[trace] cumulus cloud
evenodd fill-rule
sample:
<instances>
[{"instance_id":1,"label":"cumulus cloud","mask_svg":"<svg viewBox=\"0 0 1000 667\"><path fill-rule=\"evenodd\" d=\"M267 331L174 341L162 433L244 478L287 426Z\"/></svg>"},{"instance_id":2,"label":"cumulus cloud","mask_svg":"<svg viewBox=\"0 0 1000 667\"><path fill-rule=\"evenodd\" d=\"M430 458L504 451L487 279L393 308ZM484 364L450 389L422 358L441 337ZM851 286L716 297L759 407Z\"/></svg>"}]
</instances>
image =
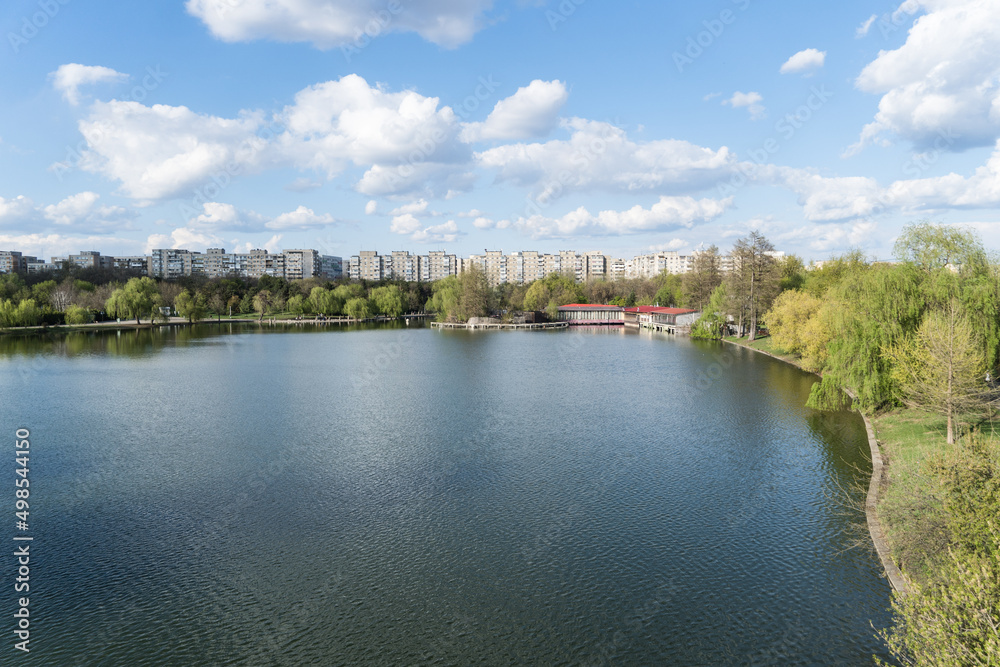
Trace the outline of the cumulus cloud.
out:
<instances>
[{"instance_id":1,"label":"cumulus cloud","mask_svg":"<svg viewBox=\"0 0 1000 667\"><path fill-rule=\"evenodd\" d=\"M275 230L305 230L334 224L336 220L330 214L317 214L311 209L301 205L293 211L281 214L266 223L264 228Z\"/></svg>"},{"instance_id":2,"label":"cumulus cloud","mask_svg":"<svg viewBox=\"0 0 1000 667\"><path fill-rule=\"evenodd\" d=\"M761 104L763 97L758 93L753 91L746 93L736 91L729 99L723 100L722 104L731 106L734 108L746 108L750 115L751 119L756 120L763 118L765 114L765 107Z\"/></svg>"},{"instance_id":3,"label":"cumulus cloud","mask_svg":"<svg viewBox=\"0 0 1000 667\"><path fill-rule=\"evenodd\" d=\"M377 207L378 205L376 200L371 200L366 203L365 210L366 215L373 215L377 213Z\"/></svg>"},{"instance_id":4,"label":"cumulus cloud","mask_svg":"<svg viewBox=\"0 0 1000 667\"><path fill-rule=\"evenodd\" d=\"M513 222L514 227L534 238L564 238L585 235L618 235L670 229L687 228L716 219L732 206L732 199L721 200L705 199L697 200L691 197L663 197L648 209L637 206L625 211L606 210L594 215L583 206L558 218L536 215L521 218Z\"/></svg>"},{"instance_id":5,"label":"cumulus cloud","mask_svg":"<svg viewBox=\"0 0 1000 667\"><path fill-rule=\"evenodd\" d=\"M848 149L848 156L872 143L898 138L912 142L919 148L928 148L943 133L959 135L960 139L952 148L957 151L972 146L991 145L1000 135L1000 44L995 37L1000 31L1000 9L994 0L906 0L896 12L913 14L924 12L913 24L903 45L895 50L880 52L877 58L865 67L856 80L856 87L865 92L882 95L874 120L863 129L858 143Z\"/></svg>"},{"instance_id":6,"label":"cumulus cloud","mask_svg":"<svg viewBox=\"0 0 1000 667\"><path fill-rule=\"evenodd\" d=\"M974 173L968 177L953 173L937 177L897 181L887 188L887 199L902 207L914 210L925 209L958 208L991 208L1000 206L1000 141L998 141L991 156L986 164L976 169Z\"/></svg>"},{"instance_id":7,"label":"cumulus cloud","mask_svg":"<svg viewBox=\"0 0 1000 667\"><path fill-rule=\"evenodd\" d=\"M806 170L787 168L777 170L785 186L794 191L799 197L798 202L803 208L803 215L810 221L829 222L867 216L882 210L884 206L882 190L874 179L863 177L824 177Z\"/></svg>"},{"instance_id":8,"label":"cumulus cloud","mask_svg":"<svg viewBox=\"0 0 1000 667\"><path fill-rule=\"evenodd\" d=\"M416 191L430 183L462 179L461 170L471 159L471 151L458 139L461 127L451 107L439 107L439 98L423 96L413 91L387 92L379 87L371 87L363 77L351 74L337 80L310 86L296 95L294 104L285 108L280 117L287 129L277 141L281 154L299 168L309 168L324 172L332 178L351 164L369 169L355 187L361 192L373 196L403 194ZM456 183L440 185L440 190L455 189Z\"/></svg>"},{"instance_id":9,"label":"cumulus cloud","mask_svg":"<svg viewBox=\"0 0 1000 667\"><path fill-rule=\"evenodd\" d=\"M241 210L231 204L216 202L207 202L202 205L203 212L188 221L187 229L197 232L213 233L225 230L238 230L249 232L268 230L307 230L336 223L335 217L328 214L316 214L313 210L301 205L293 211L283 213L273 218L269 218L250 210Z\"/></svg>"},{"instance_id":10,"label":"cumulus cloud","mask_svg":"<svg viewBox=\"0 0 1000 667\"><path fill-rule=\"evenodd\" d=\"M420 199L416 201L396 208L389 213L390 216L398 216L406 214L420 214L427 211L429 204L426 199Z\"/></svg>"},{"instance_id":11,"label":"cumulus cloud","mask_svg":"<svg viewBox=\"0 0 1000 667\"><path fill-rule=\"evenodd\" d=\"M110 68L101 66L90 66L74 63L62 65L54 72L49 75L53 83L53 87L63 95L64 99L72 105L77 106L80 101L79 88L84 85L105 82L122 82L128 80L128 75L116 71Z\"/></svg>"},{"instance_id":12,"label":"cumulus cloud","mask_svg":"<svg viewBox=\"0 0 1000 667\"><path fill-rule=\"evenodd\" d=\"M452 243L462 234L457 225L453 220L437 225L425 227L422 222L411 213L405 213L393 218L390 227L392 233L409 236L411 240L420 243Z\"/></svg>"},{"instance_id":13,"label":"cumulus cloud","mask_svg":"<svg viewBox=\"0 0 1000 667\"><path fill-rule=\"evenodd\" d=\"M65 198L57 203L49 205L37 205L28 198L21 196L11 199L0 198L0 226L4 227L36 230L41 227L52 226L66 228L71 227L80 232L103 232L128 228L136 217L136 211L117 206L98 206L100 197L97 193L86 191Z\"/></svg>"},{"instance_id":14,"label":"cumulus cloud","mask_svg":"<svg viewBox=\"0 0 1000 667\"><path fill-rule=\"evenodd\" d=\"M284 42L308 42L321 49L340 47L347 53L363 48L371 38L390 32L414 32L430 42L447 47L455 47L470 40L483 24L483 14L492 7L492 0L408 0L388 3L384 0L227 0L188 0L186 8L189 13L202 20L216 38L229 42L267 39Z\"/></svg>"},{"instance_id":15,"label":"cumulus cloud","mask_svg":"<svg viewBox=\"0 0 1000 667\"><path fill-rule=\"evenodd\" d=\"M796 53L792 56L781 66L780 71L781 74L794 73L811 72L824 66L826 54L825 51L819 51L814 48L809 48Z\"/></svg>"},{"instance_id":16,"label":"cumulus cloud","mask_svg":"<svg viewBox=\"0 0 1000 667\"><path fill-rule=\"evenodd\" d=\"M554 140L542 143L521 143L504 145L476 154L481 167L495 170L498 181L532 188L535 201L545 204L571 192L589 192L593 191L678 193L714 186L732 172L736 161L725 146L716 151L679 140L665 140L637 143L629 139L624 130L607 123L574 118L561 123L572 133L568 140Z\"/></svg>"},{"instance_id":17,"label":"cumulus cloud","mask_svg":"<svg viewBox=\"0 0 1000 667\"><path fill-rule=\"evenodd\" d=\"M557 80L551 81L534 80L528 86L519 88L515 94L498 102L484 122L466 124L460 137L465 141L470 142L490 140L514 140L535 138L545 136L557 126L558 114L568 98L568 92L564 83Z\"/></svg>"},{"instance_id":18,"label":"cumulus cloud","mask_svg":"<svg viewBox=\"0 0 1000 667\"><path fill-rule=\"evenodd\" d=\"M89 147L81 154L80 167L121 182L121 194L140 200L155 200L182 194L194 195L198 191L211 185L213 192L231 182L234 174L258 164L267 142L256 134L262 123L261 115L248 113L234 120L195 113L188 108L163 105L145 106L137 102L114 101L94 103L89 118L79 123L79 129Z\"/></svg>"},{"instance_id":19,"label":"cumulus cloud","mask_svg":"<svg viewBox=\"0 0 1000 667\"><path fill-rule=\"evenodd\" d=\"M38 212L34 203L30 198L20 195L14 198L6 199L0 196L0 226L11 227L18 226L36 217Z\"/></svg>"}]
</instances>

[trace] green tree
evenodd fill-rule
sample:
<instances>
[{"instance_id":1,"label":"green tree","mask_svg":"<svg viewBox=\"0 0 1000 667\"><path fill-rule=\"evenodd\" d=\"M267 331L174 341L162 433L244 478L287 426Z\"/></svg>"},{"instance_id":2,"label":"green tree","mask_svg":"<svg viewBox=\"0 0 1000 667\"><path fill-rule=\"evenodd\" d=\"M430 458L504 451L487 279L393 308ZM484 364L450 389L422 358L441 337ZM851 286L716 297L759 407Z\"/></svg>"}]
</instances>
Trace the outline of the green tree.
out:
<instances>
[{"instance_id":1,"label":"green tree","mask_svg":"<svg viewBox=\"0 0 1000 667\"><path fill-rule=\"evenodd\" d=\"M461 286L458 276L451 275L434 283L432 287L432 295L425 306L428 311L437 313L437 321L444 321L457 319Z\"/></svg>"},{"instance_id":2,"label":"green tree","mask_svg":"<svg viewBox=\"0 0 1000 667\"><path fill-rule=\"evenodd\" d=\"M654 297L654 302L664 307L678 307L685 302L686 297L683 277L678 274L671 274L664 272L662 279L662 285L656 293ZM635 305L635 293L632 291L630 302L627 298L625 305L629 307Z\"/></svg>"},{"instance_id":3,"label":"green tree","mask_svg":"<svg viewBox=\"0 0 1000 667\"><path fill-rule=\"evenodd\" d=\"M66 322L69 324L85 324L93 322L94 318L93 314L89 309L74 305L70 305L65 309L66 317Z\"/></svg>"},{"instance_id":4,"label":"green tree","mask_svg":"<svg viewBox=\"0 0 1000 667\"><path fill-rule=\"evenodd\" d=\"M900 260L912 263L925 271L930 272L948 267L967 273L982 273L988 264L988 258L980 240L973 232L955 227L931 224L928 220L917 223L906 226L894 245L894 255Z\"/></svg>"},{"instance_id":5,"label":"green tree","mask_svg":"<svg viewBox=\"0 0 1000 667\"><path fill-rule=\"evenodd\" d=\"M345 313L351 318L357 320L367 319L370 315L369 301L364 298L356 297L347 301L344 307Z\"/></svg>"},{"instance_id":6,"label":"green tree","mask_svg":"<svg viewBox=\"0 0 1000 667\"><path fill-rule=\"evenodd\" d=\"M293 314L298 315L302 315L305 311L305 305L306 299L301 295L296 295L288 299L286 306L287 310Z\"/></svg>"},{"instance_id":7,"label":"green tree","mask_svg":"<svg viewBox=\"0 0 1000 667\"><path fill-rule=\"evenodd\" d=\"M804 337L809 320L817 314L822 304L819 299L798 290L790 290L784 292L776 298L771 308L765 316L772 340L774 346L783 351L794 354L803 354L806 343Z\"/></svg>"},{"instance_id":8,"label":"green tree","mask_svg":"<svg viewBox=\"0 0 1000 667\"><path fill-rule=\"evenodd\" d=\"M275 299L270 290L265 289L258 292L253 298L253 307L259 314L259 321L263 320L264 315L271 312L275 305Z\"/></svg>"},{"instance_id":9,"label":"green tree","mask_svg":"<svg viewBox=\"0 0 1000 667\"><path fill-rule=\"evenodd\" d=\"M975 333L967 318L962 315L956 302L952 301L947 310L930 312L914 336L905 339L887 349L885 355L894 362L893 375L899 385L903 402L908 405L945 416L947 420L947 443L955 443L955 422L965 414L983 412L985 389L983 378L986 366L975 338Z\"/></svg>"},{"instance_id":10,"label":"green tree","mask_svg":"<svg viewBox=\"0 0 1000 667\"><path fill-rule=\"evenodd\" d=\"M949 562L940 574L939 580L925 584L911 581L908 595L894 594L892 606L896 623L893 628L880 633L891 653L903 665L938 667L995 667L1000 664L1000 534L994 526L984 538L992 542L991 555L984 556L960 550L952 550L949 554Z\"/></svg>"},{"instance_id":11,"label":"green tree","mask_svg":"<svg viewBox=\"0 0 1000 667\"><path fill-rule=\"evenodd\" d=\"M155 281L150 277L131 278L124 287L115 289L105 304L106 312L111 316L121 318L130 318L134 317L139 325L141 316L154 317L154 310L161 304L161 298Z\"/></svg>"},{"instance_id":12,"label":"green tree","mask_svg":"<svg viewBox=\"0 0 1000 667\"><path fill-rule=\"evenodd\" d=\"M226 300L223 294L215 290L207 300L207 304L211 311L215 313L217 316L218 321L221 321L221 316L224 312L226 308Z\"/></svg>"},{"instance_id":13,"label":"green tree","mask_svg":"<svg viewBox=\"0 0 1000 667\"><path fill-rule=\"evenodd\" d=\"M388 285L372 289L370 299L376 312L389 317L395 318L401 316L404 311L404 296L398 285Z\"/></svg>"},{"instance_id":14,"label":"green tree","mask_svg":"<svg viewBox=\"0 0 1000 667\"><path fill-rule=\"evenodd\" d=\"M187 318L191 324L196 320L204 318L207 310L207 306L205 302L204 296L199 293L193 295L186 289L174 298L174 306L179 316Z\"/></svg>"},{"instance_id":15,"label":"green tree","mask_svg":"<svg viewBox=\"0 0 1000 667\"><path fill-rule=\"evenodd\" d=\"M813 385L808 406L819 409L838 409L843 407L841 388L847 388L855 394L858 409L868 412L898 399L898 388L892 373L892 360L882 352L900 343L904 337L916 330L921 322L926 303L917 269L907 264L894 266L857 263L846 267L838 283L832 284L823 298L828 307L828 357L821 383Z\"/></svg>"},{"instance_id":16,"label":"green tree","mask_svg":"<svg viewBox=\"0 0 1000 667\"><path fill-rule=\"evenodd\" d=\"M309 299L316 313L329 316L330 315L339 314L342 310L343 302L338 299L334 292L318 286L311 290Z\"/></svg>"},{"instance_id":17,"label":"green tree","mask_svg":"<svg viewBox=\"0 0 1000 667\"><path fill-rule=\"evenodd\" d=\"M485 272L473 263L460 277L461 291L459 299L459 317L465 321L473 317L486 317L491 315L493 290L490 286Z\"/></svg>"},{"instance_id":18,"label":"green tree","mask_svg":"<svg viewBox=\"0 0 1000 667\"><path fill-rule=\"evenodd\" d=\"M702 310L702 315L692 328L691 336L694 338L715 339L721 338L724 327L727 323L730 298L726 292L726 286L724 282L715 288L708 302Z\"/></svg>"}]
</instances>

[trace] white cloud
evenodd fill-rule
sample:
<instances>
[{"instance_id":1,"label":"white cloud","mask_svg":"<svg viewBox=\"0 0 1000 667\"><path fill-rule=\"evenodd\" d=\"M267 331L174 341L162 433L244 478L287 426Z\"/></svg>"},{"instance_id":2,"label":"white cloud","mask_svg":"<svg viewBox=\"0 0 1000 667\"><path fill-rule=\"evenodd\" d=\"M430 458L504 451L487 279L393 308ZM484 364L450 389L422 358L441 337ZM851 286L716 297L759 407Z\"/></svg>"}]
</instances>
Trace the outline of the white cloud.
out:
<instances>
[{"instance_id":1,"label":"white cloud","mask_svg":"<svg viewBox=\"0 0 1000 667\"><path fill-rule=\"evenodd\" d=\"M594 215L583 206L559 218L551 218L540 215L519 218L512 225L533 238L563 238L586 235L618 235L678 228L691 228L697 224L711 221L722 215L732 204L732 199L720 200L706 199L696 200L691 197L663 197L648 209L637 206L625 211L606 210Z\"/></svg>"},{"instance_id":2,"label":"white cloud","mask_svg":"<svg viewBox=\"0 0 1000 667\"><path fill-rule=\"evenodd\" d=\"M421 229L423 224L412 214L406 213L393 218L390 227L390 232L398 234L411 234Z\"/></svg>"},{"instance_id":3,"label":"white cloud","mask_svg":"<svg viewBox=\"0 0 1000 667\"><path fill-rule=\"evenodd\" d=\"M120 82L127 81L129 77L110 68L101 66L90 66L74 63L61 65L55 72L50 73L54 88L61 93L66 100L73 106L78 105L80 101L79 86L104 82Z\"/></svg>"},{"instance_id":4,"label":"white cloud","mask_svg":"<svg viewBox=\"0 0 1000 667\"><path fill-rule=\"evenodd\" d=\"M249 232L268 230L305 230L334 224L336 220L329 214L317 215L313 210L301 205L293 211L283 213L271 219L253 211L237 209L233 204L215 202L207 202L202 206L204 212L188 220L187 228L195 232L210 233L226 230L238 230Z\"/></svg>"},{"instance_id":5,"label":"white cloud","mask_svg":"<svg viewBox=\"0 0 1000 667\"><path fill-rule=\"evenodd\" d=\"M849 156L871 143L896 137L912 142L920 148L929 147L943 133L960 137L951 149L958 150L972 146L991 145L1000 135L1000 48L996 36L1000 31L1000 6L993 0L906 0L896 12L912 14L925 11L913 24L903 45L895 50L881 51L876 59L865 67L856 80L856 86L862 91L882 95L874 121L865 127L858 142L847 151Z\"/></svg>"},{"instance_id":6,"label":"white cloud","mask_svg":"<svg viewBox=\"0 0 1000 667\"><path fill-rule=\"evenodd\" d=\"M371 200L366 203L365 210L366 215L373 215L377 213L377 207L378 205L376 200Z\"/></svg>"},{"instance_id":7,"label":"white cloud","mask_svg":"<svg viewBox=\"0 0 1000 667\"><path fill-rule=\"evenodd\" d=\"M428 183L447 182L471 160L471 151L458 138L461 127L451 107L439 107L439 98L423 96L413 91L387 92L379 87L372 87L361 77L353 74L304 89L296 95L294 104L285 108L280 116L288 130L279 137L280 153L297 167L320 170L331 178L352 164L368 169L356 187L360 192L373 196L404 194L426 188ZM454 184L439 187L454 188Z\"/></svg>"},{"instance_id":8,"label":"white cloud","mask_svg":"<svg viewBox=\"0 0 1000 667\"><path fill-rule=\"evenodd\" d=\"M187 108L163 105L145 106L136 102L113 101L94 103L89 119L79 122L79 128L88 145L79 164L86 170L120 181L123 195L142 200L154 200L177 195L194 196L203 189L216 193L243 170L260 162L265 140L255 135L262 122L261 116L247 113L238 119L227 119L195 113Z\"/></svg>"},{"instance_id":9,"label":"white cloud","mask_svg":"<svg viewBox=\"0 0 1000 667\"><path fill-rule=\"evenodd\" d=\"M389 213L390 216L399 216L405 214L419 214L427 211L429 205L426 199L419 199L419 200L396 208Z\"/></svg>"},{"instance_id":10,"label":"white cloud","mask_svg":"<svg viewBox=\"0 0 1000 667\"><path fill-rule=\"evenodd\" d=\"M722 105L729 105L735 108L746 108L750 115L751 119L756 120L763 118L765 114L765 107L761 104L763 97L758 93L753 91L746 93L735 91L731 98L722 101Z\"/></svg>"},{"instance_id":11,"label":"white cloud","mask_svg":"<svg viewBox=\"0 0 1000 667\"><path fill-rule=\"evenodd\" d=\"M5 226L15 226L37 216L37 210L33 201L22 195L10 199L6 199L0 196L0 225Z\"/></svg>"},{"instance_id":12,"label":"white cloud","mask_svg":"<svg viewBox=\"0 0 1000 667\"><path fill-rule=\"evenodd\" d=\"M466 124L460 137L465 141L470 142L490 140L511 140L535 138L545 136L557 126L558 114L568 98L568 92L564 83L557 80L551 81L534 80L528 86L519 88L515 94L498 102L484 122Z\"/></svg>"},{"instance_id":13,"label":"white cloud","mask_svg":"<svg viewBox=\"0 0 1000 667\"><path fill-rule=\"evenodd\" d=\"M678 238L675 238L666 243L658 244L649 246L647 250L654 252L673 251L677 251L687 246L688 242Z\"/></svg>"},{"instance_id":14,"label":"white cloud","mask_svg":"<svg viewBox=\"0 0 1000 667\"><path fill-rule=\"evenodd\" d=\"M867 35L870 29L875 22L878 18L878 15L873 14L863 23L857 28L855 34L856 38L861 38Z\"/></svg>"},{"instance_id":15,"label":"white cloud","mask_svg":"<svg viewBox=\"0 0 1000 667\"><path fill-rule=\"evenodd\" d=\"M484 217L477 217L473 222L473 226L479 229L490 229L496 227L496 223L492 219Z\"/></svg>"},{"instance_id":16,"label":"white cloud","mask_svg":"<svg viewBox=\"0 0 1000 667\"><path fill-rule=\"evenodd\" d=\"M798 203L803 207L803 213L809 221L829 222L867 216L879 211L884 207L883 191L874 179L863 177L824 177L805 170L789 168L779 168L777 173L784 184L799 195Z\"/></svg>"},{"instance_id":17,"label":"white cloud","mask_svg":"<svg viewBox=\"0 0 1000 667\"><path fill-rule=\"evenodd\" d=\"M485 214L481 211L477 209L473 209L465 212L460 212L457 217L464 218L475 218L484 216Z\"/></svg>"},{"instance_id":18,"label":"white cloud","mask_svg":"<svg viewBox=\"0 0 1000 667\"><path fill-rule=\"evenodd\" d=\"M46 206L44 210L46 218L59 225L69 225L90 213L99 198L99 194L87 191L68 197L57 204Z\"/></svg>"},{"instance_id":19,"label":"white cloud","mask_svg":"<svg viewBox=\"0 0 1000 667\"><path fill-rule=\"evenodd\" d=\"M301 205L296 210L278 215L278 216L264 225L266 229L279 230L303 230L326 226L337 222L330 214L318 215L313 210Z\"/></svg>"},{"instance_id":20,"label":"white cloud","mask_svg":"<svg viewBox=\"0 0 1000 667\"><path fill-rule=\"evenodd\" d=\"M64 228L71 227L80 232L103 232L118 229L128 228L136 216L136 211L116 206L98 206L99 194L86 191L68 197L55 204L40 206L22 195L12 199L0 198L0 226L17 229L34 230L53 225Z\"/></svg>"},{"instance_id":21,"label":"white cloud","mask_svg":"<svg viewBox=\"0 0 1000 667\"><path fill-rule=\"evenodd\" d=\"M953 173L938 177L896 181L887 190L887 199L895 204L908 209L975 208L991 208L1000 206L1000 141L998 141L993 153L986 164L976 169L973 175L968 177Z\"/></svg>"},{"instance_id":22,"label":"white cloud","mask_svg":"<svg viewBox=\"0 0 1000 667\"><path fill-rule=\"evenodd\" d=\"M409 236L412 241L423 243L449 243L455 241L461 233L456 223L452 220L442 224L425 227L412 213L406 213L393 218L390 228L391 233Z\"/></svg>"},{"instance_id":23,"label":"white cloud","mask_svg":"<svg viewBox=\"0 0 1000 667\"><path fill-rule=\"evenodd\" d=\"M321 49L341 47L347 55L364 47L370 39L391 32L414 32L430 42L447 47L454 47L470 40L483 24L483 14L492 7L492 0L400 0L393 2L381 0L230 0L187 0L186 10L206 24L215 37L228 42L268 39L285 42L309 42Z\"/></svg>"},{"instance_id":24,"label":"white cloud","mask_svg":"<svg viewBox=\"0 0 1000 667\"><path fill-rule=\"evenodd\" d=\"M780 68L780 73L784 74L791 73L811 72L824 66L826 54L825 51L819 51L814 48L809 48L796 53L787 60Z\"/></svg>"},{"instance_id":25,"label":"white cloud","mask_svg":"<svg viewBox=\"0 0 1000 667\"><path fill-rule=\"evenodd\" d=\"M458 228L456 223L451 219L445 223L433 226L427 227L412 234L410 238L415 242L432 244L451 243L456 241L459 236L464 235Z\"/></svg>"},{"instance_id":26,"label":"white cloud","mask_svg":"<svg viewBox=\"0 0 1000 667\"><path fill-rule=\"evenodd\" d=\"M159 234L150 235L147 239L144 253L149 254L152 250L164 248L196 250L201 251L209 247L221 247L224 243L220 237L210 234L191 229L187 227L175 228L169 235Z\"/></svg>"},{"instance_id":27,"label":"white cloud","mask_svg":"<svg viewBox=\"0 0 1000 667\"><path fill-rule=\"evenodd\" d=\"M607 123L575 118L563 122L563 126L572 132L569 140L554 140L543 143L522 143L503 145L477 154L479 165L496 170L498 180L532 188L534 198L541 206L571 192L591 191L681 193L713 186L732 172L736 161L725 146L716 151L679 140L664 140L642 143L632 142L623 130Z\"/></svg>"}]
</instances>

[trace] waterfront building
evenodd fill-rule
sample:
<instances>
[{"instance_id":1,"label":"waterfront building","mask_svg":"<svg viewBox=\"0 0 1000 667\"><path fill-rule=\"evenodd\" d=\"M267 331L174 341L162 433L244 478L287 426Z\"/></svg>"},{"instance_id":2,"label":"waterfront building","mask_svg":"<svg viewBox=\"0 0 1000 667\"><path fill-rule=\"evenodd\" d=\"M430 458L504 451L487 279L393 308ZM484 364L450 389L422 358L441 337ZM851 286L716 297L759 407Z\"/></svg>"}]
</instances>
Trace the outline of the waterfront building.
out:
<instances>
[{"instance_id":1,"label":"waterfront building","mask_svg":"<svg viewBox=\"0 0 1000 667\"><path fill-rule=\"evenodd\" d=\"M567 322L572 326L622 326L625 322L625 309L620 306L601 304L571 304L558 307L558 319L563 322Z\"/></svg>"}]
</instances>

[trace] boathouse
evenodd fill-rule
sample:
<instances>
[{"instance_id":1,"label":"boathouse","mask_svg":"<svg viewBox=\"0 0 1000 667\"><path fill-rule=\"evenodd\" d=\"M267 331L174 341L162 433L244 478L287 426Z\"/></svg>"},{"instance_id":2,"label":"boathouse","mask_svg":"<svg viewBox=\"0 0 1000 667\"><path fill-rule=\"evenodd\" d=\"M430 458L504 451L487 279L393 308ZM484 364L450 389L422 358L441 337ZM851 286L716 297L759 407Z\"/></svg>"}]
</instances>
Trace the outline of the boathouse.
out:
<instances>
[{"instance_id":1,"label":"boathouse","mask_svg":"<svg viewBox=\"0 0 1000 667\"><path fill-rule=\"evenodd\" d=\"M613 305L585 304L571 304L558 307L558 317L560 322L568 322L570 326L624 326L624 307Z\"/></svg>"}]
</instances>

